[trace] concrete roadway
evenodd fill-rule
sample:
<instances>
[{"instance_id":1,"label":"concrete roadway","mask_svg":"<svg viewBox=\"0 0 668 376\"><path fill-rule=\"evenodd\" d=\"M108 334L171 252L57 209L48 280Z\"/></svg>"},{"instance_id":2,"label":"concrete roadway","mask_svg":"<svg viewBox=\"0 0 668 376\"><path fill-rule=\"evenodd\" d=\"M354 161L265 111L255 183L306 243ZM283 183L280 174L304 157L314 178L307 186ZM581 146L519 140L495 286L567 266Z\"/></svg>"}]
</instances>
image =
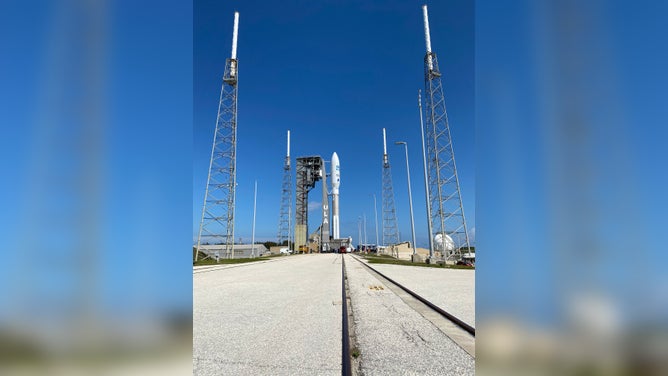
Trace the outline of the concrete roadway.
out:
<instances>
[{"instance_id":1,"label":"concrete roadway","mask_svg":"<svg viewBox=\"0 0 668 376\"><path fill-rule=\"evenodd\" d=\"M304 255L287 256L284 260L260 264L250 263L243 266L193 274L193 375L340 375L342 330L341 303L341 256L333 254Z\"/></svg>"},{"instance_id":2,"label":"concrete roadway","mask_svg":"<svg viewBox=\"0 0 668 376\"><path fill-rule=\"evenodd\" d=\"M341 282L341 254L313 254L282 257L270 262L241 264L228 267L195 270L193 276L193 375L339 375L341 371ZM448 375L473 374L475 361L436 327L407 305L347 254L346 266L358 348L361 371L367 375L419 374ZM419 268L423 284L440 290L453 284L448 273L431 274L428 268ZM409 287L420 292L413 275L415 267L396 267L383 270L389 276L408 283ZM452 299L468 301L473 298L454 294L448 296L449 303L446 308L454 309ZM475 320L466 312L469 320Z\"/></svg>"}]
</instances>

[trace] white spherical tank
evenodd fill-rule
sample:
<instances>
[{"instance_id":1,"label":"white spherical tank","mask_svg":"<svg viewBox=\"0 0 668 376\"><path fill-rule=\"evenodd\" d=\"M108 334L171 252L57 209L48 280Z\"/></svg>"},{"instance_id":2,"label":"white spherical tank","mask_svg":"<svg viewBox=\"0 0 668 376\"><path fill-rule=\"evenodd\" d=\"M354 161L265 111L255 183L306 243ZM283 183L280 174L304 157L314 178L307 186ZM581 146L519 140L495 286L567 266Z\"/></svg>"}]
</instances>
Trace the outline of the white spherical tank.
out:
<instances>
[{"instance_id":1,"label":"white spherical tank","mask_svg":"<svg viewBox=\"0 0 668 376\"><path fill-rule=\"evenodd\" d=\"M455 245L453 240L448 234L437 233L434 237L434 242L437 249L438 250L444 253L452 253L455 249Z\"/></svg>"}]
</instances>

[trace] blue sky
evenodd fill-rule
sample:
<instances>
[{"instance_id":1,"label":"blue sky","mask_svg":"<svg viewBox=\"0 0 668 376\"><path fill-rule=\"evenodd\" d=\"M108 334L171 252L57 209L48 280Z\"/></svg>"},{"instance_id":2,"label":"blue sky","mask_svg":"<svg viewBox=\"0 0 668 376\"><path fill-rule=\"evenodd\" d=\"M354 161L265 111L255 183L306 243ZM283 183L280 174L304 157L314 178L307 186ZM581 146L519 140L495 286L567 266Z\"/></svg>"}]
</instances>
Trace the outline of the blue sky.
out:
<instances>
[{"instance_id":1,"label":"blue sky","mask_svg":"<svg viewBox=\"0 0 668 376\"><path fill-rule=\"evenodd\" d=\"M251 234L254 180L258 181L256 240L272 240L276 237L286 133L291 130L292 157L319 155L327 160L337 151L341 162L341 235L357 237L359 216L367 215L367 240L375 242L373 193L377 195L379 221L382 217L381 194L382 128L387 128L389 157L392 167L399 230L403 241L411 239L404 153L394 142L399 140L408 142L417 239L419 246L427 246L426 213L421 155L417 91L424 88L423 61L425 51L421 6L423 1L333 1L276 3L263 1L224 2L197 1L194 8L193 85L193 239L198 229L223 68L230 53L234 10L240 12L238 55L239 62L238 165L235 236L249 243ZM475 228L475 213L473 85L473 4L464 0L429 3L432 45L439 58L462 191L469 229ZM319 182L309 198L312 203L321 202ZM317 212L313 212L309 224L311 232L316 226Z\"/></svg>"}]
</instances>

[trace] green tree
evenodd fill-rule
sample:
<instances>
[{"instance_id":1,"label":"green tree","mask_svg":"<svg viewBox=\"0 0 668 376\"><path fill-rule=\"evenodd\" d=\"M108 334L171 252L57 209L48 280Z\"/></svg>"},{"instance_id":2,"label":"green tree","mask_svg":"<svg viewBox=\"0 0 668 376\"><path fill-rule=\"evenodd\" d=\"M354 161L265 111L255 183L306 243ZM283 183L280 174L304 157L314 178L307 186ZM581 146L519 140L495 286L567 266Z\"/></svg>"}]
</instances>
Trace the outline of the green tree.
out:
<instances>
[{"instance_id":1,"label":"green tree","mask_svg":"<svg viewBox=\"0 0 668 376\"><path fill-rule=\"evenodd\" d=\"M273 247L278 245L278 243L272 241L269 241L262 243L268 250L270 250L272 246Z\"/></svg>"}]
</instances>

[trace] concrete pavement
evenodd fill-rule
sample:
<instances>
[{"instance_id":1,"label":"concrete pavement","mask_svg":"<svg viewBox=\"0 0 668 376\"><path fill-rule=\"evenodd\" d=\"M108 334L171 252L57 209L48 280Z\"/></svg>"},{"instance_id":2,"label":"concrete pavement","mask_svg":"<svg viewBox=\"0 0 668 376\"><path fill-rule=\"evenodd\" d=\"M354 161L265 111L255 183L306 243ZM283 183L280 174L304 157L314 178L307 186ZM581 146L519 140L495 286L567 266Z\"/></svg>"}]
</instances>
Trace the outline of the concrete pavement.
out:
<instances>
[{"instance_id":1,"label":"concrete pavement","mask_svg":"<svg viewBox=\"0 0 668 376\"><path fill-rule=\"evenodd\" d=\"M201 375L339 375L341 371L341 255L321 254L288 256L286 261L255 264L194 274L193 279L193 374Z\"/></svg>"},{"instance_id":2,"label":"concrete pavement","mask_svg":"<svg viewBox=\"0 0 668 376\"><path fill-rule=\"evenodd\" d=\"M193 271L193 375L339 375L341 371L342 312L341 299L341 254L312 254L281 257L271 261L199 269ZM429 321L416 307L405 302L351 256L345 255L350 301L352 308L356 346L359 351L359 369L365 375L468 375L474 372L475 359L445 335L442 327ZM429 299L442 293L433 293L430 289L443 290L445 270L373 264L373 267ZM468 304L454 301L473 297L454 294L443 309L452 310L453 304ZM474 274L470 271L461 271L472 274L460 274L462 292ZM455 282L447 282L445 286L454 286ZM451 312L456 315L464 311Z\"/></svg>"}]
</instances>

